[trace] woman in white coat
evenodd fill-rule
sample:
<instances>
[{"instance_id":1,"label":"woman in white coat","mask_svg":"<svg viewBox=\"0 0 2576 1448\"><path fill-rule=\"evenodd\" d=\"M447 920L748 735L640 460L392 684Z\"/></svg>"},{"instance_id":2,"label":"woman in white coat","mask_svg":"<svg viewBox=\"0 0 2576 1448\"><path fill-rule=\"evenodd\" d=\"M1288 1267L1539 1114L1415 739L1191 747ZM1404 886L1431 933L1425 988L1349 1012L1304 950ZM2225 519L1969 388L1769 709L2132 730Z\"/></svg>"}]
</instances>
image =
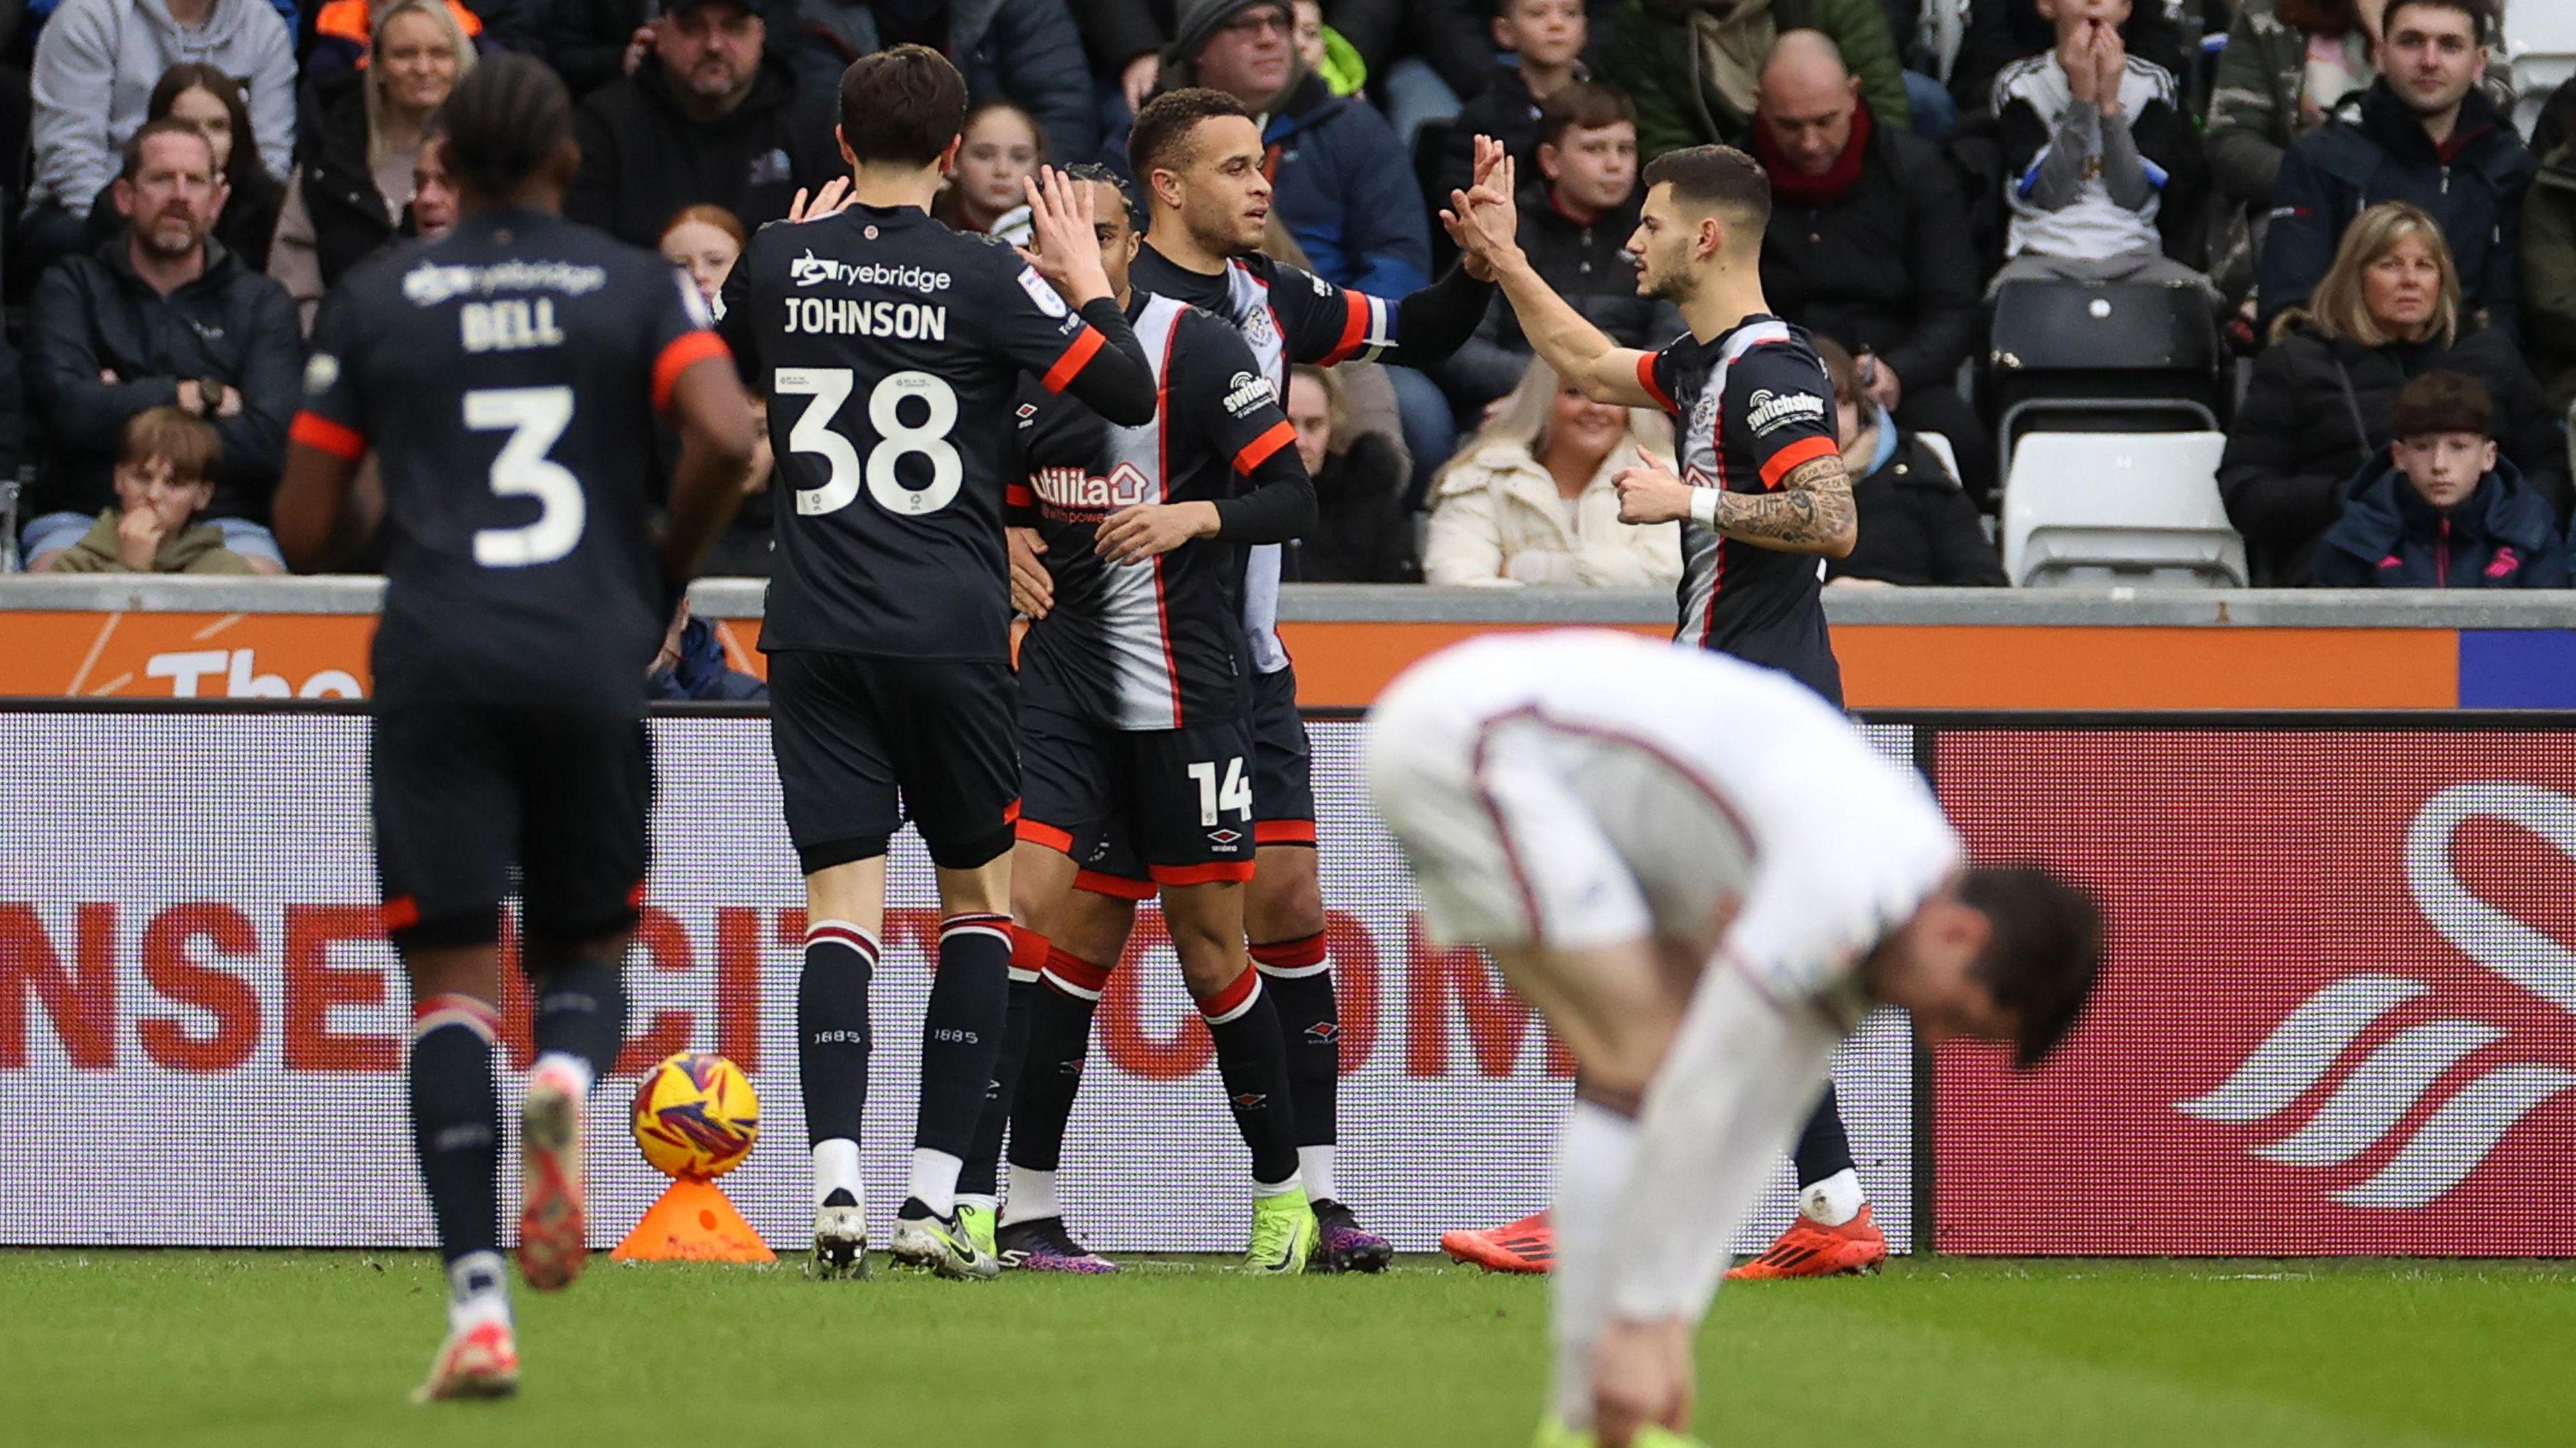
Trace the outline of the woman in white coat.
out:
<instances>
[{"instance_id":1,"label":"woman in white coat","mask_svg":"<svg viewBox=\"0 0 2576 1448\"><path fill-rule=\"evenodd\" d=\"M1592 402L1534 358L1518 387L1502 401L1494 418L1435 478L1424 564L1425 582L1437 585L1538 585L1642 588L1674 585L1682 572L1677 523L1635 527L1618 521L1619 498L1611 480L1648 450L1669 458L1672 446L1669 422L1661 413Z\"/></svg>"}]
</instances>

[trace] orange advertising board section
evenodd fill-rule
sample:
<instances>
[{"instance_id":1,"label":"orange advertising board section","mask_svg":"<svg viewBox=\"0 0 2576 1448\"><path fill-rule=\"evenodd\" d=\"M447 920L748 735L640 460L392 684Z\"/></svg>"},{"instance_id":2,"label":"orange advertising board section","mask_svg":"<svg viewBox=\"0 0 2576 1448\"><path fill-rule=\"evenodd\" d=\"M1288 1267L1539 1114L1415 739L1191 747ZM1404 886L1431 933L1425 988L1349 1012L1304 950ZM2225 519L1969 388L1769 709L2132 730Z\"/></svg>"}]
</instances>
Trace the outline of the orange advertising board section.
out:
<instances>
[{"instance_id":1,"label":"orange advertising board section","mask_svg":"<svg viewBox=\"0 0 2576 1448\"><path fill-rule=\"evenodd\" d=\"M2451 629L1879 625L1839 625L1832 630L1850 706L1865 709L2135 710L2140 709L2449 709L2459 705L2459 633ZM358 697L367 692L373 615L66 611L20 611L7 615L8 647L0 650L0 695L157 698ZM1280 631L1298 665L1302 702L1311 707L1364 707L1409 663L1448 644L1515 625L1401 622L1285 622ZM757 618L715 621L734 667L765 675ZM1660 637L1660 628L1637 626L1632 631Z\"/></svg>"}]
</instances>

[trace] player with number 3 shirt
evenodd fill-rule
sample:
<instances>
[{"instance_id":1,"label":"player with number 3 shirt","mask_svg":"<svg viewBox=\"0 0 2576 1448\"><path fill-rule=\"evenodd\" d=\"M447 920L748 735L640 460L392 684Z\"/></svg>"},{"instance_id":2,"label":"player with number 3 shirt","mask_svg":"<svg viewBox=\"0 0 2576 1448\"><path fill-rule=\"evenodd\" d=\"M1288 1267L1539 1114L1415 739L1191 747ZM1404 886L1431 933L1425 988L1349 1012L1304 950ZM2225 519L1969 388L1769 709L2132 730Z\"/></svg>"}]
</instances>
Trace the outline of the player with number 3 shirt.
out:
<instances>
[{"instance_id":1,"label":"player with number 3 shirt","mask_svg":"<svg viewBox=\"0 0 2576 1448\"><path fill-rule=\"evenodd\" d=\"M1152 419L1156 389L1143 352L1101 273L1084 189L1048 172L1029 183L1046 275L1002 242L952 231L927 214L958 145L967 96L957 69L933 50L905 44L857 60L841 79L840 145L852 169L848 205L758 232L727 282L724 330L751 388L767 396L777 481L786 493L761 645L771 656L772 732L787 820L807 886L808 938L797 1003L800 1076L815 1170L817 1275L864 1275L868 1225L857 1159L872 1040L867 997L880 946L888 839L909 817L935 863L944 919L923 1036L920 1101L910 1181L890 1245L895 1261L959 1278L989 1278L998 1266L957 1223L956 1184L1001 1046L1009 949L1009 858L1020 790L1003 511L1012 408L1023 369L1124 426Z\"/></svg>"}]
</instances>

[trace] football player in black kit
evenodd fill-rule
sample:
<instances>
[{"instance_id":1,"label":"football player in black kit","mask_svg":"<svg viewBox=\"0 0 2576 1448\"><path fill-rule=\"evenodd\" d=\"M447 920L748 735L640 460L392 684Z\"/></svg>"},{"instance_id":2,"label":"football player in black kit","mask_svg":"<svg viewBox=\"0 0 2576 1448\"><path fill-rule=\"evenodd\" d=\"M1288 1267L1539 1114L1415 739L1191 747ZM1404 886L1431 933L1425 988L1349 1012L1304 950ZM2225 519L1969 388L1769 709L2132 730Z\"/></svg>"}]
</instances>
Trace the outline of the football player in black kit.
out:
<instances>
[{"instance_id":1,"label":"football player in black kit","mask_svg":"<svg viewBox=\"0 0 2576 1448\"><path fill-rule=\"evenodd\" d=\"M447 165L461 186L463 219L445 238L381 253L353 272L323 306L275 515L280 544L300 569L332 552L352 480L372 450L384 482L388 582L373 650L372 803L384 920L413 980L409 1107L448 1276L449 1334L416 1398L492 1397L516 1390L518 1359L497 1234L498 1100L493 1077L500 909L514 862L523 877L525 966L534 981L536 1052L523 1104L519 1263L531 1288L562 1288L584 1265L582 1114L589 1089L614 1063L624 1032L620 963L644 887L650 766L643 724L644 680L684 583L731 514L755 437L755 420L696 290L664 259L559 219L560 197L578 165L568 93L540 62L500 55L460 80L443 111ZM649 525L656 414L676 425L681 445L661 537Z\"/></svg>"},{"instance_id":2,"label":"football player in black kit","mask_svg":"<svg viewBox=\"0 0 2576 1448\"><path fill-rule=\"evenodd\" d=\"M1490 265L1536 351L1589 398L1621 405L1658 407L1680 418L1679 475L1652 461L1617 478L1625 523L1682 522L1685 571L1679 589L1678 642L1780 669L1840 706L1842 692L1821 603L1822 557L1847 555L1858 535L1851 491L1837 441L1834 393L1806 335L1767 312L1757 262L1772 203L1767 179L1754 159L1727 147L1703 146L1665 154L1644 169L1647 193L1629 251L1639 259L1639 293L1673 300L1693 330L1656 353L1620 348L1548 288L1484 199L1456 192L1443 220L1464 249ZM1757 1277L1821 1275L1872 1268L1886 1258L1886 1240L1872 1223L1830 1084L1793 1152L1801 1186L1799 1216L1773 1247L1732 1274ZM1527 1238L1526 1223L1496 1231Z\"/></svg>"},{"instance_id":3,"label":"football player in black kit","mask_svg":"<svg viewBox=\"0 0 2576 1448\"><path fill-rule=\"evenodd\" d=\"M1079 404L1023 383L1024 482L1013 483L1014 523L1037 530L1052 577L1020 652L1025 795L1012 878L1020 972L1085 1009L1046 1015L1033 1053L1047 1065L1018 1079L1010 1189L996 1243L1005 1265L1033 1271L1106 1272L1114 1266L1076 1245L1065 1229L1053 1183L1063 1134L1106 970L1044 943L1085 862L1118 861L1118 890L1160 895L1185 982L1209 1027L1227 1097L1252 1158L1255 1206L1247 1266L1271 1274L1303 1271L1315 1239L1315 1220L1303 1188L1277 1011L1247 957L1242 898L1254 871L1253 749L1241 613L1246 545L1283 543L1313 526L1316 500L1286 417L1241 335L1217 316L1127 285L1139 240L1126 195L1112 172L1091 166L1072 173L1091 187L1100 262L1156 368L1161 407L1147 427L1111 429ZM992 1191L997 1099L966 1168L970 1186ZM1011 1083L1018 1061L1005 1061L995 1086Z\"/></svg>"},{"instance_id":4,"label":"football player in black kit","mask_svg":"<svg viewBox=\"0 0 2576 1448\"><path fill-rule=\"evenodd\" d=\"M1002 1048L1009 956L1010 853L1020 791L1003 511L1012 408L1023 368L1119 424L1147 423L1155 412L1154 376L1100 269L1084 189L1048 173L1030 185L1046 275L998 240L950 231L927 214L957 147L967 101L963 78L937 51L906 44L860 58L842 76L840 143L852 172L847 205L757 233L728 281L723 331L752 390L766 396L782 506L761 647L771 655L772 735L789 830L805 877L809 924L797 1005L800 1080L815 1172L817 1275L864 1275L868 1230L858 1157L871 1047L869 984L879 951L889 837L909 817L936 864L943 919L923 1038L919 1107L909 1181L890 1245L895 1261L959 1278L990 1278L999 1266L957 1221L956 1182Z\"/></svg>"},{"instance_id":5,"label":"football player in black kit","mask_svg":"<svg viewBox=\"0 0 2576 1448\"><path fill-rule=\"evenodd\" d=\"M1464 267L1399 300L1346 290L1260 253L1271 200L1259 125L1242 105L1222 92L1195 88L1166 92L1141 109L1130 136L1129 161L1150 226L1130 273L1135 289L1210 311L1235 325L1276 397L1285 395L1288 365L1380 360L1423 368L1438 364L1470 337L1491 303L1493 287ZM1392 1259L1391 1245L1360 1226L1335 1184L1339 1021L1326 949L1307 743L1291 663L1276 634L1280 549L1267 545L1250 548L1241 603L1254 735L1251 787L1257 867L1243 905L1252 959L1273 999L1290 1063L1289 1083L1302 1181L1319 1221L1313 1264L1322 1270L1376 1270ZM1119 959L1147 882L1093 871L1053 918L1048 939L1022 942L1023 955L1044 959L1066 956L1103 973ZM1022 985L1033 1042L1087 1040L1092 1002ZM1480 197L1501 182L1501 147L1480 147L1475 179ZM1060 1069L1032 1050L1026 1080ZM1035 560L1021 559L1014 575L1027 575Z\"/></svg>"}]
</instances>

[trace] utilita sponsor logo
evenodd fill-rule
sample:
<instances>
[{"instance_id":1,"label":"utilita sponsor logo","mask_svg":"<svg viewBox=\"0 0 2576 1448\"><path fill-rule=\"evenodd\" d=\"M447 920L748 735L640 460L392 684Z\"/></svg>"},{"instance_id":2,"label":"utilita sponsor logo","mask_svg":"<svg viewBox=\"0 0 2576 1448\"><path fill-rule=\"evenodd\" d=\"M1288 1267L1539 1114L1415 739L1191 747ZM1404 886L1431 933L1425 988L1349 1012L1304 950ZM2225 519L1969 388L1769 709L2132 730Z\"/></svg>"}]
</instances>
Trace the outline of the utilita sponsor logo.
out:
<instances>
[{"instance_id":1,"label":"utilita sponsor logo","mask_svg":"<svg viewBox=\"0 0 2576 1448\"><path fill-rule=\"evenodd\" d=\"M2284 1134L2248 1149L2260 1160L2311 1171L2333 1184L2329 1198L2344 1207L2403 1211L2426 1207L2463 1183L2534 1109L2576 1084L2576 1073L2557 1063L2496 1057L2433 1105L2380 1168L2361 1180L2352 1165L2391 1139L2456 1067L2473 1055L2509 1041L2506 1029L2432 1002L2438 1016L2390 1034L2365 1054L2352 1049L2382 1018L2435 993L2433 985L2408 976L2362 970L2329 982L2292 1009L2218 1087L2173 1105L2187 1117L2232 1126L2277 1122ZM2403 865L2411 898L2431 927L2472 962L2537 997L2576 1015L2576 951L2473 893L2461 879L2453 855L2455 835L2470 821L2489 820L2519 827L2576 860L2576 798L2512 782L2476 782L2447 788L2419 809L2407 831ZM2287 1115L2292 1105L2331 1080L2333 1089L2302 1121Z\"/></svg>"}]
</instances>

